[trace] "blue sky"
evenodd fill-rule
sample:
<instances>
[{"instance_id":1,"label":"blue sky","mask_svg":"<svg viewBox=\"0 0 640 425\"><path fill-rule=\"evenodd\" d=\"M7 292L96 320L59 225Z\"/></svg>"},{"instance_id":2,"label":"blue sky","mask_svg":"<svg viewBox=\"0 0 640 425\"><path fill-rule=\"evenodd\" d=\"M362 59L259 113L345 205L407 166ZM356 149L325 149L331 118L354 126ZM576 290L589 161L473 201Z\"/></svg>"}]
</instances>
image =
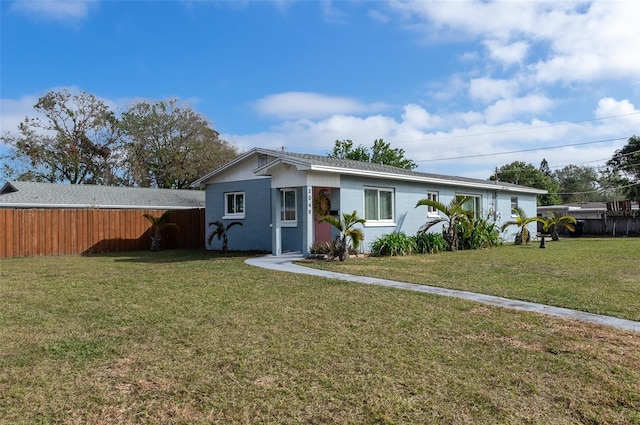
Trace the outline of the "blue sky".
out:
<instances>
[{"instance_id":1,"label":"blue sky","mask_svg":"<svg viewBox=\"0 0 640 425\"><path fill-rule=\"evenodd\" d=\"M383 138L419 164L419 171L488 178L494 168L518 160L538 165L545 157L553 170L569 164L600 166L633 135L640 135L640 4L639 0L578 2L498 1L163 1L70 1L0 0L0 131L14 131L23 117L35 115L32 107L45 92L64 88L96 94L118 112L135 100L179 97L212 122L223 138L245 151L255 146L319 154L329 153L335 140L350 139L357 145L372 145L374 139Z\"/></svg>"}]
</instances>

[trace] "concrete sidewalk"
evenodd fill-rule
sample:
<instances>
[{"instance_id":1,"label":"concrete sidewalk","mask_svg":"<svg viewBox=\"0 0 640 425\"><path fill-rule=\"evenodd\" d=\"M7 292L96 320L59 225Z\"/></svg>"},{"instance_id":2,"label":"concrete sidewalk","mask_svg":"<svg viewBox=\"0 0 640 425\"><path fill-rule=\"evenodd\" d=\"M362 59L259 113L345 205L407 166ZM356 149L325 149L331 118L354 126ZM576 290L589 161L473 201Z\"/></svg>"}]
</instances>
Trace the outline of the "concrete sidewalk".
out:
<instances>
[{"instance_id":1,"label":"concrete sidewalk","mask_svg":"<svg viewBox=\"0 0 640 425\"><path fill-rule=\"evenodd\" d=\"M588 322L633 331L640 333L640 322L595 314L529 302L515 300L465 291L461 291L383 279L339 273L310 268L292 263L303 258L301 254L287 254L279 256L270 255L261 257L247 259L245 263L254 266L274 270L322 277L359 283L389 287L469 300L495 306L544 314Z\"/></svg>"}]
</instances>

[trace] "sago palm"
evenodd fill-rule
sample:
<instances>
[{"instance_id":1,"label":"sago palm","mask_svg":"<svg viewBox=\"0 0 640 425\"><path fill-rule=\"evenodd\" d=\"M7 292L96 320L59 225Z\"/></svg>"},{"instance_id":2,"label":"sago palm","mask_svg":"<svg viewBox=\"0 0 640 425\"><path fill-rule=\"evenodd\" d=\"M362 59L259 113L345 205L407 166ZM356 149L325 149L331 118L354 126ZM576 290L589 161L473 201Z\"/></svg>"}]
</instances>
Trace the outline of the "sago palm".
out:
<instances>
[{"instance_id":1,"label":"sago palm","mask_svg":"<svg viewBox=\"0 0 640 425\"><path fill-rule=\"evenodd\" d=\"M512 209L515 216L514 219L506 222L501 226L501 231L503 231L507 228L511 226L516 226L520 229L516 235L515 242L516 245L520 245L523 243L528 244L531 238L530 232L527 226L531 223L538 222L543 222L543 217L527 217L525 211L520 207L516 207Z\"/></svg>"},{"instance_id":2,"label":"sago palm","mask_svg":"<svg viewBox=\"0 0 640 425\"><path fill-rule=\"evenodd\" d=\"M359 218L355 209L352 214L343 213L341 219L331 216L326 216L321 218L318 222L326 222L330 224L340 232L338 239L338 256L340 261L345 261L348 257L350 241L352 249L357 250L359 247L362 240L364 240L364 234L361 228L353 227L357 224L364 224L366 219Z\"/></svg>"},{"instance_id":3,"label":"sago palm","mask_svg":"<svg viewBox=\"0 0 640 425\"><path fill-rule=\"evenodd\" d=\"M544 217L541 221L543 224L543 230L546 232L551 230L551 237L553 241L559 241L559 235L558 231L559 227L565 227L571 232L575 231L575 225L577 221L574 217L570 216L562 216L557 213L553 211L547 211L551 215L548 217Z\"/></svg>"},{"instance_id":4,"label":"sago palm","mask_svg":"<svg viewBox=\"0 0 640 425\"><path fill-rule=\"evenodd\" d=\"M472 216L473 212L466 210L463 205L471 199L470 197L455 197L446 206L438 201L427 199L422 199L417 202L416 207L423 206L432 207L441 213L445 217L439 217L426 223L419 229L418 233L424 233L437 224L442 223L446 223L444 236L448 246L447 250L452 251L457 251L459 242L458 227L465 233L470 229Z\"/></svg>"}]
</instances>

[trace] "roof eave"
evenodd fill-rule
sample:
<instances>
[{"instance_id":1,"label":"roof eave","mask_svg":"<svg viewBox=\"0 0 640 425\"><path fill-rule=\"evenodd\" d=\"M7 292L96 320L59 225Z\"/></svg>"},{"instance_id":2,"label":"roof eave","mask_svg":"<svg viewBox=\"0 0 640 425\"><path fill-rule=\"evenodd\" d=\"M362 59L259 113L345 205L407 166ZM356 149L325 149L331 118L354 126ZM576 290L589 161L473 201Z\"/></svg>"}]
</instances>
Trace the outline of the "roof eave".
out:
<instances>
[{"instance_id":1,"label":"roof eave","mask_svg":"<svg viewBox=\"0 0 640 425\"><path fill-rule=\"evenodd\" d=\"M272 161L257 169L253 171L255 175L264 176L270 176L273 168L278 165L291 165L295 166L297 170L301 171L306 170L311 170L312 168L311 164L306 161L288 158L283 158L279 157Z\"/></svg>"},{"instance_id":2,"label":"roof eave","mask_svg":"<svg viewBox=\"0 0 640 425\"><path fill-rule=\"evenodd\" d=\"M489 182L485 183L477 182L469 182L452 179L444 179L415 175L408 175L366 170L361 170L349 168L334 167L321 165L311 165L310 170L314 171L335 173L359 176L376 177L387 179L432 183L441 185L469 187L503 191L510 192L544 194L549 193L545 190L520 186L516 187L502 185L497 182Z\"/></svg>"}]
</instances>

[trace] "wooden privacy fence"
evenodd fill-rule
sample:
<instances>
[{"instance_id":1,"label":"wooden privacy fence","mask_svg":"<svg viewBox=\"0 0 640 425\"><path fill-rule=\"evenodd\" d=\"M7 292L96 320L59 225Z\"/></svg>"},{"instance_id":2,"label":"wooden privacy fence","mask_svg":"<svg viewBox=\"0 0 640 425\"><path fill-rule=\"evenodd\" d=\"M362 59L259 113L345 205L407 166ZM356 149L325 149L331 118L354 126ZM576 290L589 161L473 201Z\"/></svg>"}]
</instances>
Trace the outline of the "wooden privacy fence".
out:
<instances>
[{"instance_id":1,"label":"wooden privacy fence","mask_svg":"<svg viewBox=\"0 0 640 425\"><path fill-rule=\"evenodd\" d=\"M148 213L157 218L167 210L133 209L0 209L0 258L31 256L50 256L150 249L151 235L151 223L142 215ZM170 222L176 223L179 228L168 228L163 231L162 248L185 249L204 248L205 228L205 209L189 209L187 210L171 210Z\"/></svg>"}]
</instances>

